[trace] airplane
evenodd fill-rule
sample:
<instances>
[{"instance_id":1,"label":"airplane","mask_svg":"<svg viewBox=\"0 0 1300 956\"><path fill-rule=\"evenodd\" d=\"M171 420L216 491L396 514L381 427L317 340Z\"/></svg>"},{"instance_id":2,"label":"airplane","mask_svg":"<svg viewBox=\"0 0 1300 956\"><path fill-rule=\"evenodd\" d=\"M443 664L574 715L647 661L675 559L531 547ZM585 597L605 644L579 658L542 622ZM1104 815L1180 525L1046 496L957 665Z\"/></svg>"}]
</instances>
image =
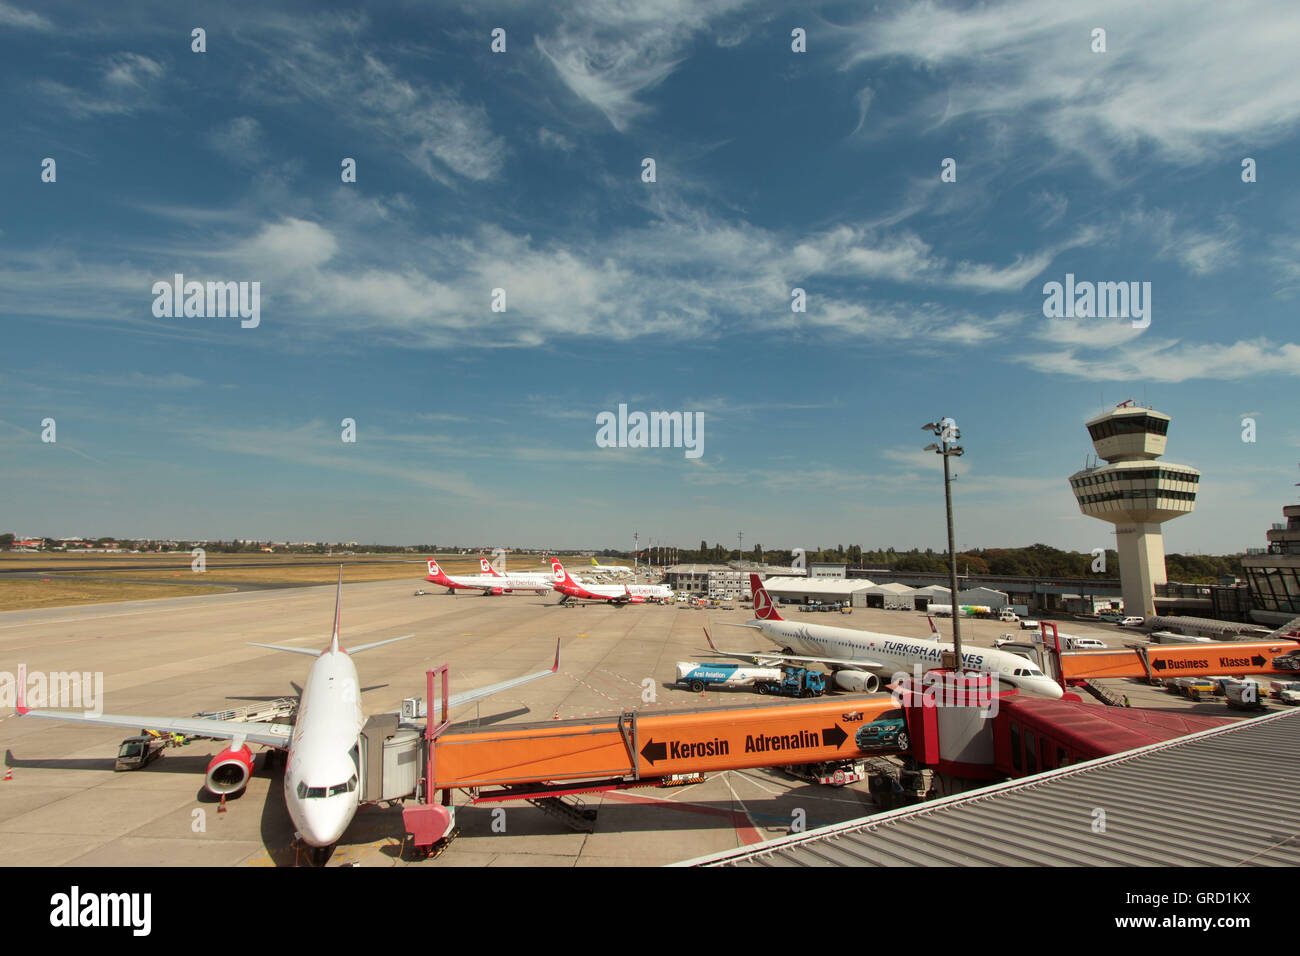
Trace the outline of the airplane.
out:
<instances>
[{"instance_id":1,"label":"airplane","mask_svg":"<svg viewBox=\"0 0 1300 956\"><path fill-rule=\"evenodd\" d=\"M544 575L526 575L502 574L493 569L493 573L472 575L450 576L440 568L435 560L429 558L427 565L429 573L424 580L449 588L447 593L453 593L459 589L480 591L484 596L499 595L516 591L533 591L542 596L551 589L551 585ZM481 559L485 564L487 559Z\"/></svg>"},{"instance_id":2,"label":"airplane","mask_svg":"<svg viewBox=\"0 0 1300 956\"><path fill-rule=\"evenodd\" d=\"M66 711L29 709L19 700L17 711L24 716L153 730L229 740L230 744L209 763L205 776L205 788L216 797L242 793L253 771L254 755L249 745L258 745L287 754L283 784L287 809L301 840L312 849L312 863L322 866L359 809L360 733L364 722L360 702L360 686L353 655L415 636L407 635L366 644L347 650L340 645L340 625L342 570L340 566L332 639L325 650L248 642L253 646L315 657L302 688L294 724L262 724L197 717L179 718L105 714L95 717ZM560 644L557 640L555 664L549 669L448 696L449 707L459 706L558 672ZM441 700L430 702L430 720L441 707Z\"/></svg>"},{"instance_id":3,"label":"airplane","mask_svg":"<svg viewBox=\"0 0 1300 956\"><path fill-rule=\"evenodd\" d=\"M832 626L789 622L780 616L757 574L751 574L755 619L745 624L731 625L758 630L782 650L778 653L755 652L744 654L720 651L705 630L709 645L717 654L758 663L810 662L832 666L835 684L843 690L874 692L880 688L882 676L886 681L899 672L910 673L917 664L923 671L940 667L942 652L954 650L952 644ZM962 653L967 669L994 672L1000 680L1043 697L1060 699L1063 695L1062 687L1026 658L996 649L970 647ZM932 635L938 633L931 620Z\"/></svg>"},{"instance_id":4,"label":"airplane","mask_svg":"<svg viewBox=\"0 0 1300 956\"><path fill-rule=\"evenodd\" d=\"M497 570L487 558L480 558L481 567L484 574L499 579L503 579L512 583L512 587L507 590L519 590L536 589L538 594L544 594L552 589L551 576L545 572L504 572Z\"/></svg>"},{"instance_id":5,"label":"airplane","mask_svg":"<svg viewBox=\"0 0 1300 956\"><path fill-rule=\"evenodd\" d=\"M563 604L572 598L595 601L603 601L619 605L631 603L644 603L649 599L671 600L674 592L668 587L661 585L637 584L607 585L583 584L575 580L564 568L558 558L552 558L553 588L563 595L558 603Z\"/></svg>"},{"instance_id":6,"label":"airplane","mask_svg":"<svg viewBox=\"0 0 1300 956\"><path fill-rule=\"evenodd\" d=\"M592 573L605 573L617 575L632 575L635 573L633 568L625 566L611 565L603 565L598 563L593 556L590 561L593 566Z\"/></svg>"}]
</instances>

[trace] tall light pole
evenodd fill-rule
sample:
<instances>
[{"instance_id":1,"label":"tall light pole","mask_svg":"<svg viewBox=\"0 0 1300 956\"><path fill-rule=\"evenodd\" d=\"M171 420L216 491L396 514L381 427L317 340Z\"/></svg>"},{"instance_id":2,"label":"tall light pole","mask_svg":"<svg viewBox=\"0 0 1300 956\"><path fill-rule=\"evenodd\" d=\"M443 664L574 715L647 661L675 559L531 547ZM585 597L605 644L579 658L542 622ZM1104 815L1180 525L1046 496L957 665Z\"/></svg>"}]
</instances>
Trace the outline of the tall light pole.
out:
<instances>
[{"instance_id":1,"label":"tall light pole","mask_svg":"<svg viewBox=\"0 0 1300 956\"><path fill-rule=\"evenodd\" d=\"M743 532L738 532L738 562L743 564Z\"/></svg>"},{"instance_id":2,"label":"tall light pole","mask_svg":"<svg viewBox=\"0 0 1300 956\"><path fill-rule=\"evenodd\" d=\"M954 443L961 435L953 419L945 417L923 426L922 430L932 432L941 440L937 443L926 446L925 451L934 451L943 457L945 499L946 503L950 585L951 593L955 663L954 668L959 673L963 671L960 632L960 619L961 615L958 597L955 545L952 503L950 486L951 482L949 458L961 456L965 450Z\"/></svg>"},{"instance_id":3,"label":"tall light pole","mask_svg":"<svg viewBox=\"0 0 1300 956\"><path fill-rule=\"evenodd\" d=\"M634 529L634 574L636 573L638 566L638 554L637 549L639 538L639 532Z\"/></svg>"}]
</instances>

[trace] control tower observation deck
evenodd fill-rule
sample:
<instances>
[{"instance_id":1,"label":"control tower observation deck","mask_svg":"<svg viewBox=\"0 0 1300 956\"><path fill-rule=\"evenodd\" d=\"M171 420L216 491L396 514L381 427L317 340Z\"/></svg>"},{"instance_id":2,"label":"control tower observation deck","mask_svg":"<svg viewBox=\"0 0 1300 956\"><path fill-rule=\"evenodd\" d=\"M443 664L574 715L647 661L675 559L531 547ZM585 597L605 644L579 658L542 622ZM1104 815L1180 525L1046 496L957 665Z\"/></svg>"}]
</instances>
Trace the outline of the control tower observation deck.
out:
<instances>
[{"instance_id":1,"label":"control tower observation deck","mask_svg":"<svg viewBox=\"0 0 1300 956\"><path fill-rule=\"evenodd\" d=\"M1096 453L1106 464L1076 472L1069 480L1082 514L1114 524L1125 612L1136 617L1155 614L1154 585L1167 583L1162 532L1162 523L1193 511L1201 472L1187 466L1155 461L1164 454L1170 417L1148 408L1135 407L1131 400L1087 422Z\"/></svg>"}]
</instances>

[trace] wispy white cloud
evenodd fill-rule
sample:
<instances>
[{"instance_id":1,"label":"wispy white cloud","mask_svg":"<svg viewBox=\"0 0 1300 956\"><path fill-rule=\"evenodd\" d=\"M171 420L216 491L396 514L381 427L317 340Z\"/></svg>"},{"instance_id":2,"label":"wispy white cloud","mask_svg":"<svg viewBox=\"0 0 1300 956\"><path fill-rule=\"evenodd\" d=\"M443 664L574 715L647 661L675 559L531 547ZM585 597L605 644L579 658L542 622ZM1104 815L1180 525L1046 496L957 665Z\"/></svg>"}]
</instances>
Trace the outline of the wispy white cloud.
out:
<instances>
[{"instance_id":1,"label":"wispy white cloud","mask_svg":"<svg viewBox=\"0 0 1300 956\"><path fill-rule=\"evenodd\" d=\"M1013 359L1041 372L1095 381L1142 381L1172 383L1203 379L1220 380L1241 380L1263 375L1300 376L1300 344L1273 342L1267 339L1241 340L1231 343L1183 343L1176 339L1156 341L1145 336L1140 342L1102 354L1084 355L1077 347L1057 351L1017 354Z\"/></svg>"},{"instance_id":2,"label":"wispy white cloud","mask_svg":"<svg viewBox=\"0 0 1300 956\"><path fill-rule=\"evenodd\" d=\"M580 0L564 12L556 29L535 38L535 46L570 92L599 111L615 129L621 132L651 109L640 97L662 83L678 66L696 35L713 23L744 6L748 0L648 0L634 4L616 0Z\"/></svg>"},{"instance_id":3,"label":"wispy white cloud","mask_svg":"<svg viewBox=\"0 0 1300 956\"><path fill-rule=\"evenodd\" d=\"M963 82L945 86L924 111L944 124L970 117L1003 123L1007 117L1049 141L1061 155L1082 158L1107 176L1116 175L1116 158L1140 145L1152 146L1166 163L1189 165L1223 158L1224 149L1243 142L1261 145L1276 141L1300 122L1300 77L1294 68L1294 52L1300 44L1300 7L1263 0L1246 0L1228 7L1216 0L1189 0L1176 6L1097 0L1086 8L1026 0L984 5L951 5L928 0L903 6L887 16L869 16L847 31L842 63L847 68L901 58L925 71L960 69ZM1091 30L1100 26L1107 30L1107 53L1091 52Z\"/></svg>"}]
</instances>

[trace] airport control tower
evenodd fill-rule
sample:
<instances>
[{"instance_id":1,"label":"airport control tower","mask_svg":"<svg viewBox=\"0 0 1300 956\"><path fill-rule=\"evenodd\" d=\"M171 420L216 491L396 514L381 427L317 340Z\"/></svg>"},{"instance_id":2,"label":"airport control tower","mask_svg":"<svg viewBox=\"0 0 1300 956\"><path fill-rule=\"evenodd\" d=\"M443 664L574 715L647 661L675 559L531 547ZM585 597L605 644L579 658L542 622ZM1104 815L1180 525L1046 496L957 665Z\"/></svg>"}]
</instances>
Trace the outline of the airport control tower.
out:
<instances>
[{"instance_id":1,"label":"airport control tower","mask_svg":"<svg viewBox=\"0 0 1300 956\"><path fill-rule=\"evenodd\" d=\"M1187 466L1155 461L1164 454L1170 417L1148 408L1136 407L1131 400L1086 423L1097 455L1107 463L1072 474L1069 480L1082 513L1114 524L1125 613L1148 617L1155 613L1154 588L1167 582L1161 523L1193 511L1201 472Z\"/></svg>"}]
</instances>

